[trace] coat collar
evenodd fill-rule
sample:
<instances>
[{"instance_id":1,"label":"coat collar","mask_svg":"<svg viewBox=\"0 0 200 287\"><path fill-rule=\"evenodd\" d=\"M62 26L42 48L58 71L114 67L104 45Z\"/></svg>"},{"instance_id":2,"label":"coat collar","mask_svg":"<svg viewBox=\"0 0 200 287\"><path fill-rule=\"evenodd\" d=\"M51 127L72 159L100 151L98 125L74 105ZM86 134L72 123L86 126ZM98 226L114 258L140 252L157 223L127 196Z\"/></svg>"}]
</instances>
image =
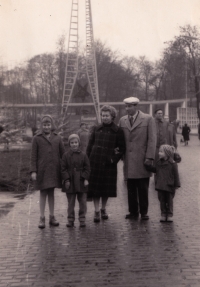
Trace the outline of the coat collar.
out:
<instances>
[{"instance_id":1,"label":"coat collar","mask_svg":"<svg viewBox=\"0 0 200 287\"><path fill-rule=\"evenodd\" d=\"M110 127L114 132L117 132L119 128L113 121ZM101 124L97 126L96 130L99 130L103 128L104 126L102 122Z\"/></svg>"},{"instance_id":2,"label":"coat collar","mask_svg":"<svg viewBox=\"0 0 200 287\"><path fill-rule=\"evenodd\" d=\"M44 135L42 131L41 130L37 132L36 135L36 136L43 135ZM52 131L52 135L53 134L57 135L58 133L56 131Z\"/></svg>"},{"instance_id":3,"label":"coat collar","mask_svg":"<svg viewBox=\"0 0 200 287\"><path fill-rule=\"evenodd\" d=\"M74 151L70 149L69 152L70 157L72 154L76 153L80 154L81 152L81 150L79 149L76 151Z\"/></svg>"},{"instance_id":4,"label":"coat collar","mask_svg":"<svg viewBox=\"0 0 200 287\"><path fill-rule=\"evenodd\" d=\"M129 119L129 116L127 116L129 115L125 116L125 123L129 130L131 130L131 131L135 128L142 122L144 117L144 113L139 110L138 109L138 113L132 127L131 127Z\"/></svg>"}]
</instances>

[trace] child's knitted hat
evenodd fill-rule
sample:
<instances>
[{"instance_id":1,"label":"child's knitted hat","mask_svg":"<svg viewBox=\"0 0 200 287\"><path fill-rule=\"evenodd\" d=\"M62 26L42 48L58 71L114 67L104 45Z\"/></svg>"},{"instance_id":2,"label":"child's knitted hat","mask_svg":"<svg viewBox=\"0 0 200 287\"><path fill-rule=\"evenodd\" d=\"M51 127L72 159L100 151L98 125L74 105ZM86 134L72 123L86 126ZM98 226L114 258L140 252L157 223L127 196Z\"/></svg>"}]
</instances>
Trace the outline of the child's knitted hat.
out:
<instances>
[{"instance_id":1,"label":"child's knitted hat","mask_svg":"<svg viewBox=\"0 0 200 287\"><path fill-rule=\"evenodd\" d=\"M71 134L68 138L68 142L69 144L71 140L76 138L78 141L80 145L80 139L78 135L79 134Z\"/></svg>"},{"instance_id":2,"label":"child's knitted hat","mask_svg":"<svg viewBox=\"0 0 200 287\"><path fill-rule=\"evenodd\" d=\"M163 150L167 157L172 158L170 159L174 159L174 155L175 149L173 146L167 145L162 145L161 148L162 146Z\"/></svg>"},{"instance_id":3,"label":"child's knitted hat","mask_svg":"<svg viewBox=\"0 0 200 287\"><path fill-rule=\"evenodd\" d=\"M44 115L41 119L42 124L43 123L47 123L48 122L53 123L53 120L51 116L49 115Z\"/></svg>"}]
</instances>

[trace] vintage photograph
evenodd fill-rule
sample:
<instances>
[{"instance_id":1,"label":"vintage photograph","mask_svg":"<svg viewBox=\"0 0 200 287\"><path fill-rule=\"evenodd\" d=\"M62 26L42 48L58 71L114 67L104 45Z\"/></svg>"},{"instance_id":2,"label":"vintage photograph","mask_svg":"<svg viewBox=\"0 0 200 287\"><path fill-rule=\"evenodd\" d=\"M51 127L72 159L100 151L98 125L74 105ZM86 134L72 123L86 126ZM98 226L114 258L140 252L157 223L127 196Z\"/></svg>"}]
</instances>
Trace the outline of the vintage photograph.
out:
<instances>
[{"instance_id":1,"label":"vintage photograph","mask_svg":"<svg viewBox=\"0 0 200 287\"><path fill-rule=\"evenodd\" d=\"M118 287L200 287L200 282L200 72L200 2L196 0L13 0L0 0L0 218L0 287Z\"/></svg>"}]
</instances>

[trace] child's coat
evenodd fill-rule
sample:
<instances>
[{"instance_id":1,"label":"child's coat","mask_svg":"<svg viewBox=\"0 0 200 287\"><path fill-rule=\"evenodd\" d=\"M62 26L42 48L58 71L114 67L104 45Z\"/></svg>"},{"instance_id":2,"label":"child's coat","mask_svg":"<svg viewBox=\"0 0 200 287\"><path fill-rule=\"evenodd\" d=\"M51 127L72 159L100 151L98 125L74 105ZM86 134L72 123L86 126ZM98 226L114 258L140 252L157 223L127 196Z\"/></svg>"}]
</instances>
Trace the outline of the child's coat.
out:
<instances>
[{"instance_id":1,"label":"child's coat","mask_svg":"<svg viewBox=\"0 0 200 287\"><path fill-rule=\"evenodd\" d=\"M85 188L84 183L84 179L88 180L89 179L90 171L90 165L89 160L86 154L79 150L75 151L71 150L63 154L61 166L63 183L63 188L62 188L64 192L69 193L85 192L89 191L87 185ZM66 179L70 181L70 185L69 189L65 189L65 183Z\"/></svg>"}]
</instances>

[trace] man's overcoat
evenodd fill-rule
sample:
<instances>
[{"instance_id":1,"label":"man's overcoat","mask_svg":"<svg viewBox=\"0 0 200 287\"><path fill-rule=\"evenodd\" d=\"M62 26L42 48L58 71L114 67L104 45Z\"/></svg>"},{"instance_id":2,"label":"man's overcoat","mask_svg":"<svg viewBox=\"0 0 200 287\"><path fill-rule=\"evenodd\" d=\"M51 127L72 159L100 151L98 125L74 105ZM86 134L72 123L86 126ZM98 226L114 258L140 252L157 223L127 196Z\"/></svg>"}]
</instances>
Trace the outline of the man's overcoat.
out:
<instances>
[{"instance_id":1,"label":"man's overcoat","mask_svg":"<svg viewBox=\"0 0 200 287\"><path fill-rule=\"evenodd\" d=\"M89 183L89 197L100 196L116 197L117 170L117 164L120 159L125 151L125 140L123 130L113 123L108 125L101 124L94 128L91 134L88 145L87 150L87 154L89 158L91 167L91 171Z\"/></svg>"},{"instance_id":2,"label":"man's overcoat","mask_svg":"<svg viewBox=\"0 0 200 287\"><path fill-rule=\"evenodd\" d=\"M142 178L147 178L151 176L151 172L147 171L144 164L145 159L155 159L156 137L156 131L155 122L153 118L149 115L139 111L137 116L134 122L132 128L129 120L128 115L121 118L119 122L119 126L123 129L125 135L126 145L126 151L124 165L125 163L124 173L125 171L125 178L133 179Z\"/></svg>"},{"instance_id":3,"label":"man's overcoat","mask_svg":"<svg viewBox=\"0 0 200 287\"><path fill-rule=\"evenodd\" d=\"M62 184L61 173L61 162L62 156L65 151L65 149L61 138L56 132L52 132L49 140L42 132L38 132L33 138L32 144L31 159L31 172L37 172L36 189L41 190L49 188L61 188Z\"/></svg>"}]
</instances>

